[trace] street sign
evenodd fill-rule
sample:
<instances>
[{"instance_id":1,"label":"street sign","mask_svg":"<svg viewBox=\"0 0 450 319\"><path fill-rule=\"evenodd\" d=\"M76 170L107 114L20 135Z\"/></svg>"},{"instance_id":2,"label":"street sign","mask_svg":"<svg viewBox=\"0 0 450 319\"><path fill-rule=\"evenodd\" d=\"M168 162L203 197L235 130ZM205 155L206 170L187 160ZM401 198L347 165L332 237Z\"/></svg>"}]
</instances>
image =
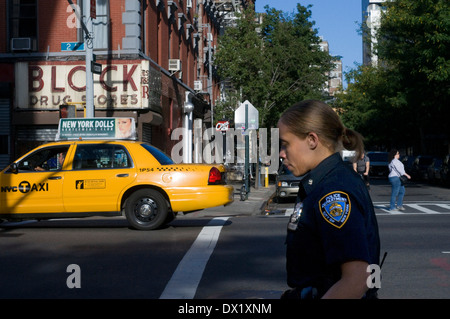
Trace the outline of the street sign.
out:
<instances>
[{"instance_id":1,"label":"street sign","mask_svg":"<svg viewBox=\"0 0 450 319\"><path fill-rule=\"evenodd\" d=\"M121 118L61 118L59 122L58 131L56 136L56 140L67 140L90 139L130 139L135 140L137 136L136 135L135 122L134 118Z\"/></svg>"},{"instance_id":2,"label":"street sign","mask_svg":"<svg viewBox=\"0 0 450 319\"><path fill-rule=\"evenodd\" d=\"M245 102L241 103L240 107L235 111L235 128L237 129L241 129L241 128L246 131L250 129L255 129L255 130L259 128L259 113L257 109L247 100ZM248 127L245 127L245 109L247 105L247 107Z\"/></svg>"},{"instance_id":3,"label":"street sign","mask_svg":"<svg viewBox=\"0 0 450 319\"><path fill-rule=\"evenodd\" d=\"M90 0L90 16L92 19L96 19L96 0Z\"/></svg>"},{"instance_id":4,"label":"street sign","mask_svg":"<svg viewBox=\"0 0 450 319\"><path fill-rule=\"evenodd\" d=\"M61 42L61 51L85 51L84 44L84 42Z\"/></svg>"},{"instance_id":5,"label":"street sign","mask_svg":"<svg viewBox=\"0 0 450 319\"><path fill-rule=\"evenodd\" d=\"M102 65L99 63L95 63L94 61L90 61L92 62L91 65L91 69L92 73L97 74L99 74L100 75L102 71Z\"/></svg>"},{"instance_id":6,"label":"street sign","mask_svg":"<svg viewBox=\"0 0 450 319\"><path fill-rule=\"evenodd\" d=\"M227 131L229 128L229 121L225 120L220 120L216 125L216 131Z\"/></svg>"},{"instance_id":7,"label":"street sign","mask_svg":"<svg viewBox=\"0 0 450 319\"><path fill-rule=\"evenodd\" d=\"M244 200L248 198L248 193L250 192L249 183L249 149L250 141L249 130L257 130L259 127L259 113L257 109L247 100L245 102L241 103L240 107L235 111L235 128L237 129L241 128L242 130L241 134L245 136L245 156L244 173L243 177L246 184L241 188L241 200Z\"/></svg>"}]
</instances>

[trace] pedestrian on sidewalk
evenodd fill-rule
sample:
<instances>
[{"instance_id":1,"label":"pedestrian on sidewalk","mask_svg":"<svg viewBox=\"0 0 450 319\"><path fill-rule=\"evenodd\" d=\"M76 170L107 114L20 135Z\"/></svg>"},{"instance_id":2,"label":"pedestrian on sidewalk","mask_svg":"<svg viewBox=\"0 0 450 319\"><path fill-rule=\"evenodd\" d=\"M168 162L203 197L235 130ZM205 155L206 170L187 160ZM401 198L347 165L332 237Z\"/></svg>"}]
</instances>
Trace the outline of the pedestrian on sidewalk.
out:
<instances>
[{"instance_id":1,"label":"pedestrian on sidewalk","mask_svg":"<svg viewBox=\"0 0 450 319\"><path fill-rule=\"evenodd\" d=\"M391 187L391 192L390 205L389 210L392 211L401 210L405 210L403 206L403 200L405 193L405 188L400 178L405 175L409 180L411 177L405 171L403 163L399 160L400 154L397 149L392 149L389 154L389 159L388 157L389 165L389 170L390 172L388 176Z\"/></svg>"},{"instance_id":2,"label":"pedestrian on sidewalk","mask_svg":"<svg viewBox=\"0 0 450 319\"><path fill-rule=\"evenodd\" d=\"M368 267L379 264L380 243L377 222L369 192L360 176L350 167L344 163L339 153L343 148L356 151L356 156L360 157L364 148L362 135L344 126L336 112L328 105L320 101L308 100L294 105L284 112L278 123L281 144L280 155L284 164L295 176L303 176L299 189L294 211L289 221L286 241L287 249L286 256L287 284L292 288L283 294L281 298L361 298L375 295L376 286L368 285Z\"/></svg>"},{"instance_id":3,"label":"pedestrian on sidewalk","mask_svg":"<svg viewBox=\"0 0 450 319\"><path fill-rule=\"evenodd\" d=\"M370 189L369 173L370 165L370 160L368 156L367 155L366 156L364 150L359 158L358 159L355 155L355 160L353 164L353 167L355 171L359 174L364 181L368 189Z\"/></svg>"}]
</instances>

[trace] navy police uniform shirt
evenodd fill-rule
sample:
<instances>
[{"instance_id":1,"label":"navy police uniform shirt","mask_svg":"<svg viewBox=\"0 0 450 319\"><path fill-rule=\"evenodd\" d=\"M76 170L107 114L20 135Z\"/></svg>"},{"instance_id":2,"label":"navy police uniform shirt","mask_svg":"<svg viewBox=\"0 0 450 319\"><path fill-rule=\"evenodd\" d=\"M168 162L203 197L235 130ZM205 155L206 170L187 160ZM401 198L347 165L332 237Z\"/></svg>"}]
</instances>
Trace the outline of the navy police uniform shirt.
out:
<instances>
[{"instance_id":1,"label":"navy police uniform shirt","mask_svg":"<svg viewBox=\"0 0 450 319\"><path fill-rule=\"evenodd\" d=\"M315 168L305 175L300 184L297 202L289 223L286 241L287 249L286 254L287 282L289 286L298 288L313 287L319 290L319 295L323 295L341 276L341 264L349 261L360 260L365 261L369 264L379 264L380 243L377 223L371 198L363 181L356 172L344 163L339 153L335 153L324 160Z\"/></svg>"}]
</instances>

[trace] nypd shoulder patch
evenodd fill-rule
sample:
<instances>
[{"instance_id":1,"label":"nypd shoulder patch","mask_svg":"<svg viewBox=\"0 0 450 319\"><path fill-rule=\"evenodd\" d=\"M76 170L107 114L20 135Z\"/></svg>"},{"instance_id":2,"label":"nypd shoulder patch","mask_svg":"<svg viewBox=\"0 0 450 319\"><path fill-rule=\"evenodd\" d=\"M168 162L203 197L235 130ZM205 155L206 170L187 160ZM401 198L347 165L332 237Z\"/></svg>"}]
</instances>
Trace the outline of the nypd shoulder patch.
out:
<instances>
[{"instance_id":1,"label":"nypd shoulder patch","mask_svg":"<svg viewBox=\"0 0 450 319\"><path fill-rule=\"evenodd\" d=\"M319 207L322 217L329 223L335 227L340 228L345 224L349 217L351 210L351 205L349 196L344 192L339 191L335 191L328 194L323 197L319 202Z\"/></svg>"}]
</instances>

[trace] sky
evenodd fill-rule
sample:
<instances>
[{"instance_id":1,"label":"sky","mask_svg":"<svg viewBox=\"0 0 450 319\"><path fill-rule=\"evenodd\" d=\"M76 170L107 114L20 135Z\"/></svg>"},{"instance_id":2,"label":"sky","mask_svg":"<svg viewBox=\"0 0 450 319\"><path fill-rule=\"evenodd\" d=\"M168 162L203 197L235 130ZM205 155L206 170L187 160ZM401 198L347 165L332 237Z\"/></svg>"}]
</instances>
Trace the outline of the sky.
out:
<instances>
[{"instance_id":1,"label":"sky","mask_svg":"<svg viewBox=\"0 0 450 319\"><path fill-rule=\"evenodd\" d=\"M303 6L312 5L310 9L312 13L310 20L315 21L315 28L318 29L318 35L323 37L324 40L328 41L330 54L334 56L342 56L343 70L344 73L356 68L355 63L362 64L362 38L358 31L362 20L362 0L255 0L255 12L265 12L264 6L268 5L269 7L289 13L296 12L297 2Z\"/></svg>"}]
</instances>

